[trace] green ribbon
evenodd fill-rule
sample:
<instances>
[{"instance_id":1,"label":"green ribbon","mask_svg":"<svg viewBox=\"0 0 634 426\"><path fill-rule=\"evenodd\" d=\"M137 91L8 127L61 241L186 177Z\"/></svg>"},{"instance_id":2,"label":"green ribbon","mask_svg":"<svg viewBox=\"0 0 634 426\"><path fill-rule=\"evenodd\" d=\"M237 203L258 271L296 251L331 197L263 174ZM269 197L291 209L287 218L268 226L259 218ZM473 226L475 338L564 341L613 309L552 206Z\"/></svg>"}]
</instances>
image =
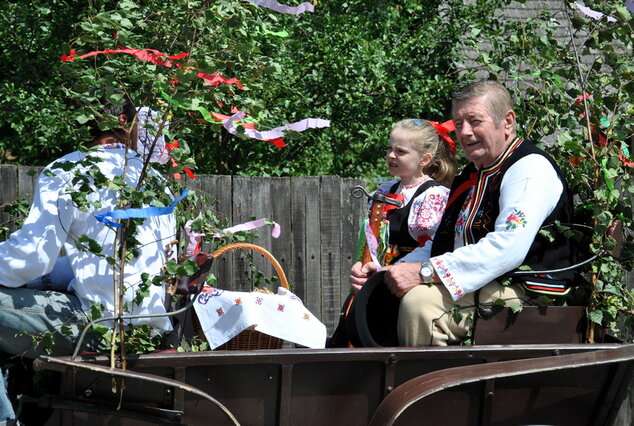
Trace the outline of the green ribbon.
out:
<instances>
[{"instance_id":1,"label":"green ribbon","mask_svg":"<svg viewBox=\"0 0 634 426\"><path fill-rule=\"evenodd\" d=\"M275 32L267 30L263 30L263 33L266 34L284 38L289 36L289 34L286 30L278 31L280 32Z\"/></svg>"},{"instance_id":2,"label":"green ribbon","mask_svg":"<svg viewBox=\"0 0 634 426\"><path fill-rule=\"evenodd\" d=\"M165 92L160 83L157 82L157 87L163 98L170 103L178 108L187 110L196 111L200 112L204 119L209 122L213 124L218 123L213 118L208 110L201 106L192 108L186 106L180 102L173 98Z\"/></svg>"}]
</instances>

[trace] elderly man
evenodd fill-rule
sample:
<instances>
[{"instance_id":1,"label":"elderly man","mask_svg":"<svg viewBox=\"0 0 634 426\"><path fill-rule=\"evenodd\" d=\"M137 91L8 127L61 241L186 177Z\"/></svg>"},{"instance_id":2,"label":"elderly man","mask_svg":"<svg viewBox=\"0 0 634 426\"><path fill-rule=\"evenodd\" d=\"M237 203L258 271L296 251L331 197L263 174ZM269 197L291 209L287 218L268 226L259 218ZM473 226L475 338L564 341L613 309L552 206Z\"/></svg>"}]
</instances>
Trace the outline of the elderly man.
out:
<instances>
[{"instance_id":1,"label":"elderly man","mask_svg":"<svg viewBox=\"0 0 634 426\"><path fill-rule=\"evenodd\" d=\"M469 85L453 94L452 111L458 140L470 163L454 181L445 213L434 240L430 261L421 263L402 263L388 267L384 280L392 293L401 299L398 321L399 344L407 346L458 344L466 335L470 326L469 317L475 314L476 306L502 299L508 304L526 303L544 293L556 297L564 297L569 290L567 276L537 275L503 285L501 278L522 265L528 265L532 270L541 271L571 265L572 255L568 240L554 233L548 239L538 234L540 229L556 221L570 223L571 199L561 172L550 157L531 143L517 137L516 116L509 93L501 84L491 81L481 81ZM354 280L363 281L368 277L360 273ZM463 314L456 317L454 311Z\"/></svg>"}]
</instances>

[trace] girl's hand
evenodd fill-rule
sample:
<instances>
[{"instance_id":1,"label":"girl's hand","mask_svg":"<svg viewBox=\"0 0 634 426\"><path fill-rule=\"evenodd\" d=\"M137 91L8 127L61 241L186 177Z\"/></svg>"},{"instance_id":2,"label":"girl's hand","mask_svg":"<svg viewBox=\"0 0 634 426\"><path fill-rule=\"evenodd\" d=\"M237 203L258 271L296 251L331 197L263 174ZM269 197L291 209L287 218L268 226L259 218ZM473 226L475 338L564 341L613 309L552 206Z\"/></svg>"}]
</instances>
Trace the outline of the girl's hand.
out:
<instances>
[{"instance_id":1,"label":"girl's hand","mask_svg":"<svg viewBox=\"0 0 634 426\"><path fill-rule=\"evenodd\" d=\"M356 262L351 268L351 272L350 279L351 285L355 292L358 292L365 283L369 277L377 271L377 266L374 262L370 262L364 265L360 262Z\"/></svg>"}]
</instances>

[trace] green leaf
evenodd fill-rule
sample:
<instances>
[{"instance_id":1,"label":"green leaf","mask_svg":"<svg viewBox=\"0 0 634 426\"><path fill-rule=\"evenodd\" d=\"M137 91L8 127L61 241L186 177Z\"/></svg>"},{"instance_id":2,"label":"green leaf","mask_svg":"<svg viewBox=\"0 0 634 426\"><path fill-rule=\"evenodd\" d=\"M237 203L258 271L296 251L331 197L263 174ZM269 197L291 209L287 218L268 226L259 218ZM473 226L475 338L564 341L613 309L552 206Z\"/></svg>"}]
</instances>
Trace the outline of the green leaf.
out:
<instances>
[{"instance_id":1,"label":"green leaf","mask_svg":"<svg viewBox=\"0 0 634 426\"><path fill-rule=\"evenodd\" d=\"M589 313L589 319L594 323L598 324L602 324L603 318L603 312L598 310L594 310Z\"/></svg>"},{"instance_id":2,"label":"green leaf","mask_svg":"<svg viewBox=\"0 0 634 426\"><path fill-rule=\"evenodd\" d=\"M521 312L523 309L523 305L521 304L508 304L508 308L515 314Z\"/></svg>"}]
</instances>

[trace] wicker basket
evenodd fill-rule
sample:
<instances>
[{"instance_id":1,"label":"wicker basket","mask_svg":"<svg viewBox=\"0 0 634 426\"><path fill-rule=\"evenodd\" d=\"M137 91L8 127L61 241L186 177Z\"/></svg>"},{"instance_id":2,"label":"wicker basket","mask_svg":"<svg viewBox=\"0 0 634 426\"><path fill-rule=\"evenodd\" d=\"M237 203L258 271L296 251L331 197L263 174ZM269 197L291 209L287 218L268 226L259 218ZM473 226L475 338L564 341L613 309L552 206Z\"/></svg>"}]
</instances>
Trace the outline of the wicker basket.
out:
<instances>
[{"instance_id":1,"label":"wicker basket","mask_svg":"<svg viewBox=\"0 0 634 426\"><path fill-rule=\"evenodd\" d=\"M236 336L228 341L224 344L216 348L216 350L248 350L271 349L281 349L284 340L257 331L251 328L244 330Z\"/></svg>"},{"instance_id":2,"label":"wicker basket","mask_svg":"<svg viewBox=\"0 0 634 426\"><path fill-rule=\"evenodd\" d=\"M236 336L215 349L218 350L247 350L270 349L280 349L283 344L284 340L256 331L252 327L244 330ZM223 254L233 250L242 249L246 249L255 251L263 255L266 259L270 261L276 272L280 280L280 286L288 289L289 285L282 267L272 254L262 247L248 243L237 243L228 245L217 250L210 255L216 259ZM204 340L202 331L199 333Z\"/></svg>"}]
</instances>

